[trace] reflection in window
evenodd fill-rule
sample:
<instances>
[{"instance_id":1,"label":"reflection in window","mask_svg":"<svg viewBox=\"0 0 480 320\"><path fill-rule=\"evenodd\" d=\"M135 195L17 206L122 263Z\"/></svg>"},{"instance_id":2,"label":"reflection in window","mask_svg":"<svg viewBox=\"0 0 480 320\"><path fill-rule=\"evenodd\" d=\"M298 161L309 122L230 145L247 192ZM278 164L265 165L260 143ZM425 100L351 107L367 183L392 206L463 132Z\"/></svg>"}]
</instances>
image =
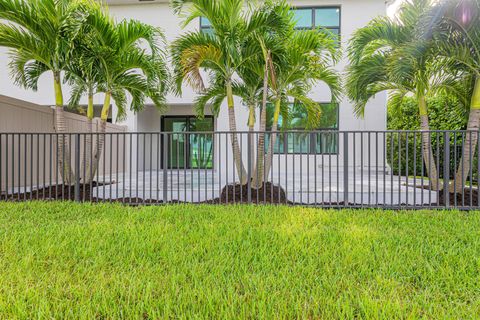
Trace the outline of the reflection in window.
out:
<instances>
[{"instance_id":1,"label":"reflection in window","mask_svg":"<svg viewBox=\"0 0 480 320\"><path fill-rule=\"evenodd\" d=\"M190 155L190 162L191 168L209 168L209 169L213 168L213 136L211 133L207 134L208 133L203 134L199 132L214 132L213 123L213 118L197 119L194 118L190 120L190 130L198 133L189 135L190 141L189 140L190 148L189 147Z\"/></svg>"},{"instance_id":2,"label":"reflection in window","mask_svg":"<svg viewBox=\"0 0 480 320\"><path fill-rule=\"evenodd\" d=\"M296 29L302 30L303 29L307 29L324 28L336 35L340 35L340 20L341 12L340 7L318 7L314 8L293 8L296 22Z\"/></svg>"},{"instance_id":3,"label":"reflection in window","mask_svg":"<svg viewBox=\"0 0 480 320\"><path fill-rule=\"evenodd\" d=\"M296 23L296 28L300 28L311 29L313 26L313 20L312 9L304 9L300 8L294 10L295 19Z\"/></svg>"},{"instance_id":4,"label":"reflection in window","mask_svg":"<svg viewBox=\"0 0 480 320\"><path fill-rule=\"evenodd\" d=\"M212 26L209 20L206 18L201 17L200 20L200 30L201 32L206 34L213 35L214 33L213 27Z\"/></svg>"},{"instance_id":5,"label":"reflection in window","mask_svg":"<svg viewBox=\"0 0 480 320\"><path fill-rule=\"evenodd\" d=\"M274 147L274 153L305 154L338 154L338 132L339 105L332 103L321 103L322 114L319 126L315 133L305 132L307 125L307 115L305 109L299 104L290 104L289 117L286 122L280 115L278 129L279 133ZM267 108L267 126L271 129L273 116L273 105L269 104ZM281 131L289 131L282 134ZM268 149L268 140L266 146Z\"/></svg>"},{"instance_id":6,"label":"reflection in window","mask_svg":"<svg viewBox=\"0 0 480 320\"><path fill-rule=\"evenodd\" d=\"M163 132L183 132L180 134L175 134L169 135L169 144L170 156L168 160L168 164L169 168L177 168L182 169L187 168L200 169L209 169L213 168L213 139L214 123L212 117L207 117L203 119L199 119L190 117L164 117L162 123ZM187 135L186 132L193 132Z\"/></svg>"}]
</instances>

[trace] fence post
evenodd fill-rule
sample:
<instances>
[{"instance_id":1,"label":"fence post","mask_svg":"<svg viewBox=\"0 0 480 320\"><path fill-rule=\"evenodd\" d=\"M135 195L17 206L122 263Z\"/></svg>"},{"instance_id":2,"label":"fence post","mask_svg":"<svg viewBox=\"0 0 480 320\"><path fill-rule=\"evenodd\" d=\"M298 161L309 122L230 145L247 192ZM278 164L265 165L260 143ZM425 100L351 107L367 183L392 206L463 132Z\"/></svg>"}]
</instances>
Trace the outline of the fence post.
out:
<instances>
[{"instance_id":1,"label":"fence post","mask_svg":"<svg viewBox=\"0 0 480 320\"><path fill-rule=\"evenodd\" d=\"M163 187L163 203L166 204L168 199L168 147L168 134L166 133L162 133L163 135Z\"/></svg>"},{"instance_id":2,"label":"fence post","mask_svg":"<svg viewBox=\"0 0 480 320\"><path fill-rule=\"evenodd\" d=\"M348 176L349 172L348 171L349 159L348 155L349 151L348 144L348 134L347 132L343 132L344 136L344 142L343 140L344 148L343 164L344 176L344 205L348 207L349 201L349 197Z\"/></svg>"},{"instance_id":3,"label":"fence post","mask_svg":"<svg viewBox=\"0 0 480 320\"><path fill-rule=\"evenodd\" d=\"M74 195L75 201L80 202L80 154L81 150L80 145L80 134L77 133L75 137L75 156L74 154L75 160L75 178Z\"/></svg>"},{"instance_id":4,"label":"fence post","mask_svg":"<svg viewBox=\"0 0 480 320\"><path fill-rule=\"evenodd\" d=\"M252 169L252 159L251 161L252 155L251 149L252 145L252 132L248 131L247 151L247 158L248 156L247 164L248 162L247 169L247 195L248 193L247 200L250 205L252 200L251 191Z\"/></svg>"},{"instance_id":5,"label":"fence post","mask_svg":"<svg viewBox=\"0 0 480 320\"><path fill-rule=\"evenodd\" d=\"M450 171L450 133L449 131L445 131L444 136L444 172L443 176L444 180L443 186L444 200L444 204L446 208L450 207L449 193Z\"/></svg>"}]
</instances>

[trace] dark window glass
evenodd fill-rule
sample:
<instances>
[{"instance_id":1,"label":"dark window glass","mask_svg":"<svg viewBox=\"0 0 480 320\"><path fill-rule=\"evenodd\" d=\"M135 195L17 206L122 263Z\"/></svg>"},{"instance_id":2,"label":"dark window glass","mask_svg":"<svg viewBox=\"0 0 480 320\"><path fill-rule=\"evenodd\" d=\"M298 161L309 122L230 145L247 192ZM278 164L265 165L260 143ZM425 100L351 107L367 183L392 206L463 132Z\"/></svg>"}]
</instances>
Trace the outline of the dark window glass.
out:
<instances>
[{"instance_id":1,"label":"dark window glass","mask_svg":"<svg viewBox=\"0 0 480 320\"><path fill-rule=\"evenodd\" d=\"M339 108L338 104L328 103L321 103L322 113L319 126L317 129L319 131L315 133L301 132L306 130L306 122L307 116L306 112L302 106L297 104L290 104L289 118L286 122L280 115L279 120L278 131L286 130L291 131L298 131L278 135L274 148L274 153L285 153L285 149L290 154L338 154L338 130ZM273 114L273 105L269 104L267 108L267 125L271 129ZM268 149L268 140L266 146Z\"/></svg>"},{"instance_id":2,"label":"dark window glass","mask_svg":"<svg viewBox=\"0 0 480 320\"><path fill-rule=\"evenodd\" d=\"M294 12L296 21L296 28L300 30L303 29L325 28L337 35L340 35L340 20L341 12L340 7L315 7L313 8L293 8Z\"/></svg>"},{"instance_id":3,"label":"dark window glass","mask_svg":"<svg viewBox=\"0 0 480 320\"><path fill-rule=\"evenodd\" d=\"M196 132L191 134L175 134L169 135L169 144L170 156L168 160L168 164L169 168L178 168L209 169L213 168L213 137L210 132L214 132L214 124L212 116L201 120L194 117L164 117L162 123L163 132ZM206 132L204 134L200 132Z\"/></svg>"},{"instance_id":4,"label":"dark window glass","mask_svg":"<svg viewBox=\"0 0 480 320\"><path fill-rule=\"evenodd\" d=\"M206 134L199 133L189 135L190 139L189 144L190 164L191 168L196 168L200 169L205 168L213 169L213 138L212 134L204 133ZM195 132L210 132L214 131L213 118L198 119L194 118L190 120L190 131Z\"/></svg>"}]
</instances>

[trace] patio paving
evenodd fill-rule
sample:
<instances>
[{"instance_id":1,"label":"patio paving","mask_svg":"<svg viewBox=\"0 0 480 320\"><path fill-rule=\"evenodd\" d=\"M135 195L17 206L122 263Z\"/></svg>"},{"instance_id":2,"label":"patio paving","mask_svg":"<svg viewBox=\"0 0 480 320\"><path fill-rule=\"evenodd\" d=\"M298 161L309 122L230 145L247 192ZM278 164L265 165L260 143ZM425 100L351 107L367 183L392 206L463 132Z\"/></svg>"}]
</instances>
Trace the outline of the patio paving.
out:
<instances>
[{"instance_id":1,"label":"patio paving","mask_svg":"<svg viewBox=\"0 0 480 320\"><path fill-rule=\"evenodd\" d=\"M288 201L305 204L337 203L344 201L347 193L349 203L359 205L432 205L437 204L437 193L421 186L428 186L428 180L417 179L395 176L385 172L361 173L357 170L348 173L348 193L345 192L344 176L342 171L323 172L319 171L316 175L299 174L289 175L274 173L273 180L275 186L279 184L286 192ZM227 184L231 184L233 179L231 173L227 180L224 172L220 178L219 173L209 170L168 170L167 175L167 201L194 202L202 202L220 197L221 189ZM163 171L141 171L130 174L129 173L112 176L100 177L100 181L116 181L111 185L97 187L93 191L94 196L103 199L134 198L158 200L164 200L163 183Z\"/></svg>"}]
</instances>

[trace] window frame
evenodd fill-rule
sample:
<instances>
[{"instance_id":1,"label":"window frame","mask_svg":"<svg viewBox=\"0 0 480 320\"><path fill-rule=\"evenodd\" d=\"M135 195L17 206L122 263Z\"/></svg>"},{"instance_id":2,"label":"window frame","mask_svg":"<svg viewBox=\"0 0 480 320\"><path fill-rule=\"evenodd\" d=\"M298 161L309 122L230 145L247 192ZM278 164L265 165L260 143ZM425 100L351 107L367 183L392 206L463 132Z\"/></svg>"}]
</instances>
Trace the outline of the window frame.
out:
<instances>
[{"instance_id":1,"label":"window frame","mask_svg":"<svg viewBox=\"0 0 480 320\"><path fill-rule=\"evenodd\" d=\"M295 27L295 30L311 30L319 28L323 28L329 30L338 30L338 35L339 39L341 38L342 26L342 6L340 5L326 5L322 6L292 6L290 10L307 9L311 10L312 18L312 26L311 28L305 27ZM317 9L338 9L339 11L339 22L338 26L317 26L316 23L316 15L315 13Z\"/></svg>"},{"instance_id":2,"label":"window frame","mask_svg":"<svg viewBox=\"0 0 480 320\"><path fill-rule=\"evenodd\" d=\"M337 105L336 124L336 128L319 128L311 130L307 130L304 128L293 128L286 130L284 134L286 134L288 139L288 134L294 133L296 132L300 133L305 132L309 134L309 150L306 152L300 152L295 150L295 149L291 152L288 151L288 141L283 141L283 152L278 152L274 150L273 154L278 155L339 155L339 135L338 135L340 124L340 104L338 101L336 104ZM337 138L336 147L334 152L317 152L317 135L323 132L332 132L332 135ZM318 104L323 105L328 104L332 104L332 102L317 102ZM267 128L267 131L271 131L271 128ZM278 132L282 132L281 128ZM277 143L279 143L277 135Z\"/></svg>"},{"instance_id":3,"label":"window frame","mask_svg":"<svg viewBox=\"0 0 480 320\"><path fill-rule=\"evenodd\" d=\"M203 31L208 30L213 30L213 27L211 25L207 26L206 26L202 24L202 20L206 18L203 17L200 17L199 20L199 31L203 34L209 34Z\"/></svg>"}]
</instances>

